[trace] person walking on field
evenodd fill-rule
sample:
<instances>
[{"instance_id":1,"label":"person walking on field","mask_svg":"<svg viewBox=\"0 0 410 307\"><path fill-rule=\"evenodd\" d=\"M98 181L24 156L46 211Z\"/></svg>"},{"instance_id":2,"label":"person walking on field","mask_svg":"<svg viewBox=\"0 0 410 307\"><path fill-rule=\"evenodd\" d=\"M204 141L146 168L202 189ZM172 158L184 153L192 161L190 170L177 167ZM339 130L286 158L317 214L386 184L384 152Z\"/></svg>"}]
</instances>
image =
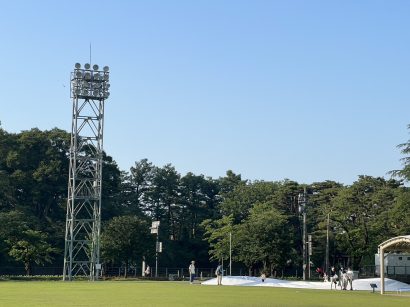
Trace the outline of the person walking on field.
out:
<instances>
[{"instance_id":1,"label":"person walking on field","mask_svg":"<svg viewBox=\"0 0 410 307\"><path fill-rule=\"evenodd\" d=\"M223 273L223 269L221 264L218 264L217 268L216 269L215 274L217 277L217 285L222 285L222 279Z\"/></svg>"},{"instance_id":2,"label":"person walking on field","mask_svg":"<svg viewBox=\"0 0 410 307\"><path fill-rule=\"evenodd\" d=\"M149 276L150 274L150 267L148 264L147 267L144 273L145 273L145 276Z\"/></svg>"},{"instance_id":3,"label":"person walking on field","mask_svg":"<svg viewBox=\"0 0 410 307\"><path fill-rule=\"evenodd\" d=\"M192 284L194 282L195 276L195 261L191 261L191 265L190 263L189 267L190 283Z\"/></svg>"}]
</instances>

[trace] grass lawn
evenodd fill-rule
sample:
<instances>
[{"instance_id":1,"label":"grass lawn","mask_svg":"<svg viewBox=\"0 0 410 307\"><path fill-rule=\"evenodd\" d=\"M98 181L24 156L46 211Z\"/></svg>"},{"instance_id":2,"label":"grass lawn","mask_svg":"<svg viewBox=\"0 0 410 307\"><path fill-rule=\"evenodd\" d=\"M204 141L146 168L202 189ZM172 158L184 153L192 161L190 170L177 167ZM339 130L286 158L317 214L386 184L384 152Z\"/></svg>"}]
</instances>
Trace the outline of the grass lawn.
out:
<instances>
[{"instance_id":1,"label":"grass lawn","mask_svg":"<svg viewBox=\"0 0 410 307\"><path fill-rule=\"evenodd\" d=\"M198 284L191 285L185 282L103 281L99 282L25 281L5 281L0 283L0 306L164 306L168 307L177 306L347 306L373 307L380 306L410 306L410 295L386 295L382 296L378 293L372 293L368 291L337 291L263 287L219 286L205 286Z\"/></svg>"}]
</instances>

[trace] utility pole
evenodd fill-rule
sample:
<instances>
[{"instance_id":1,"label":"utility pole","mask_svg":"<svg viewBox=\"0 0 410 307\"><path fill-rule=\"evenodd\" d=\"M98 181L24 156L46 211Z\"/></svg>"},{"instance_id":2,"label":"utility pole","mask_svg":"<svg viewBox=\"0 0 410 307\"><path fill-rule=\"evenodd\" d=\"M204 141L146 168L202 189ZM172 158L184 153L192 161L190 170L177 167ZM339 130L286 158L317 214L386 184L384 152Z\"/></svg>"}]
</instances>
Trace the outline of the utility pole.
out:
<instances>
[{"instance_id":1,"label":"utility pole","mask_svg":"<svg viewBox=\"0 0 410 307\"><path fill-rule=\"evenodd\" d=\"M330 213L328 213L327 218L327 224L326 241L326 249L325 270L326 274L329 274L329 235Z\"/></svg>"},{"instance_id":2,"label":"utility pole","mask_svg":"<svg viewBox=\"0 0 410 307\"><path fill-rule=\"evenodd\" d=\"M230 276L232 276L232 232L230 232Z\"/></svg>"},{"instance_id":3,"label":"utility pole","mask_svg":"<svg viewBox=\"0 0 410 307\"><path fill-rule=\"evenodd\" d=\"M299 193L298 197L299 211L302 215L303 221L302 237L302 241L303 247L302 245L303 263L303 280L306 280L308 275L308 271L307 273L309 267L307 263L307 259L308 259L307 255L308 251L307 246L307 241L306 210L306 186L303 193Z\"/></svg>"}]
</instances>

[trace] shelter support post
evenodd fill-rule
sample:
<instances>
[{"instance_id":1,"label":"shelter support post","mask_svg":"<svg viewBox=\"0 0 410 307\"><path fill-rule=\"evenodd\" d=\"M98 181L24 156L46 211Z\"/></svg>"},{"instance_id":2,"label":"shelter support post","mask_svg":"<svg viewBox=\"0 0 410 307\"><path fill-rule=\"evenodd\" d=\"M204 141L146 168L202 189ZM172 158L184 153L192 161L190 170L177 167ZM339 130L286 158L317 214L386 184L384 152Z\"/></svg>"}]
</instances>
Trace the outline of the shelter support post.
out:
<instances>
[{"instance_id":1,"label":"shelter support post","mask_svg":"<svg viewBox=\"0 0 410 307\"><path fill-rule=\"evenodd\" d=\"M379 258L380 268L380 280L381 278L380 284L381 290L381 294L384 294L385 290L384 270L384 248L380 248L379 254L380 260Z\"/></svg>"}]
</instances>

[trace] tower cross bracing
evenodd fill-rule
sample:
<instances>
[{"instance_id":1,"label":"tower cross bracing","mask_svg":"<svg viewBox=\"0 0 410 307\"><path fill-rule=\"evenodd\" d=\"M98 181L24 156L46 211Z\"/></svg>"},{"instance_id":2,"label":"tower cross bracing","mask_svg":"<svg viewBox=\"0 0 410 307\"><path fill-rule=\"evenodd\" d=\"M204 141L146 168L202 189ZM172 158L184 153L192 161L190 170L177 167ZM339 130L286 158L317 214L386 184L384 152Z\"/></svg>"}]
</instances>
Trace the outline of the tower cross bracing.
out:
<instances>
[{"instance_id":1,"label":"tower cross bracing","mask_svg":"<svg viewBox=\"0 0 410 307\"><path fill-rule=\"evenodd\" d=\"M78 62L71 74L70 91L73 104L72 117L71 140L69 158L70 159L68 189L66 224L63 280L71 280L76 276L86 276L91 280L98 279L100 268L100 240L102 169L103 143L104 103L109 96L109 69L106 65L103 70L99 70L98 64L91 69L90 64L85 64L83 69Z\"/></svg>"}]
</instances>

